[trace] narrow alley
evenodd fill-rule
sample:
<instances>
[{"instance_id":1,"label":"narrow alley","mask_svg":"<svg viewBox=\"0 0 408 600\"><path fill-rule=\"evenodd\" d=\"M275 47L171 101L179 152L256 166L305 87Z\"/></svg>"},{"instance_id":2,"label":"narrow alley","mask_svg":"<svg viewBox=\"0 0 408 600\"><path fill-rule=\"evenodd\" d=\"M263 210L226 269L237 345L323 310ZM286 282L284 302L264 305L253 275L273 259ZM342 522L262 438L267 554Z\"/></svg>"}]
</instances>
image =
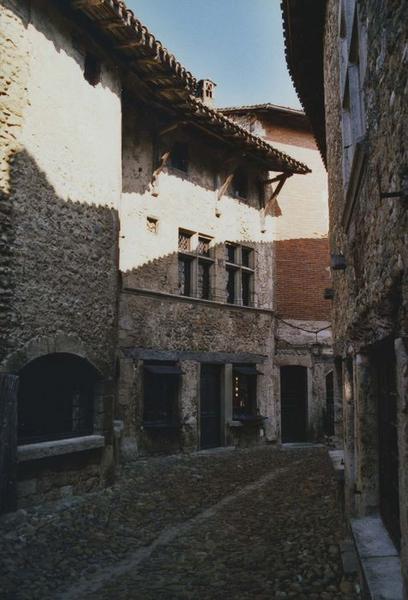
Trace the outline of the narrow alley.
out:
<instances>
[{"instance_id":1,"label":"narrow alley","mask_svg":"<svg viewBox=\"0 0 408 600\"><path fill-rule=\"evenodd\" d=\"M120 478L114 487L80 497L63 500L58 504L23 510L1 517L0 531L3 541L0 549L2 598L11 600L59 598L65 600L85 598L158 599L262 599L305 598L326 600L359 598L353 575L343 575L340 546L346 536L337 495L337 483L325 448L275 448L263 446L249 449L227 449L139 460L124 467Z\"/></svg>"}]
</instances>

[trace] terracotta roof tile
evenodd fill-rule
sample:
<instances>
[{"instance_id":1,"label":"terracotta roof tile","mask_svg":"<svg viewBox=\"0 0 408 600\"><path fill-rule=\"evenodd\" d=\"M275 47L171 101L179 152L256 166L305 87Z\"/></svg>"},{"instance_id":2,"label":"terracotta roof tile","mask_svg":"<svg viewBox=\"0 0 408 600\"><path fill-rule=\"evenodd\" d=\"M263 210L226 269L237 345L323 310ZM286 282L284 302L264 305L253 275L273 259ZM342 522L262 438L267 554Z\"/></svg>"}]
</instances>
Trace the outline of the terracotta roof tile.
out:
<instances>
[{"instance_id":1,"label":"terracotta roof tile","mask_svg":"<svg viewBox=\"0 0 408 600\"><path fill-rule=\"evenodd\" d=\"M173 87L176 108L183 111L188 116L198 121L199 126L220 137L228 143L238 144L253 158L263 162L270 170L291 173L306 174L311 170L304 164L277 150L273 146L248 132L217 110L206 105L197 98L198 81L162 44L135 16L122 0L70 0L72 7L86 15L113 43L116 51L124 54L129 65L134 58L133 68L141 73L141 80L144 75L152 93L164 97L168 96L168 91L154 87L154 78L167 79Z\"/></svg>"}]
</instances>

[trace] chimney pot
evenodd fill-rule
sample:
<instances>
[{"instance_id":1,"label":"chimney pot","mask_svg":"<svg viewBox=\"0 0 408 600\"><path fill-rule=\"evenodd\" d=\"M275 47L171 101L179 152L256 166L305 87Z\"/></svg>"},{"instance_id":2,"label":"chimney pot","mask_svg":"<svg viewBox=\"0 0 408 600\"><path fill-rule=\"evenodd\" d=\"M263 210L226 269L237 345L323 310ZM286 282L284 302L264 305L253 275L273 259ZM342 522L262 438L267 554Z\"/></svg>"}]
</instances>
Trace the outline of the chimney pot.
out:
<instances>
[{"instance_id":1,"label":"chimney pot","mask_svg":"<svg viewBox=\"0 0 408 600\"><path fill-rule=\"evenodd\" d=\"M216 84L212 81L208 79L203 79L198 82L197 87L197 95L205 105L213 106L214 102L214 91Z\"/></svg>"}]
</instances>

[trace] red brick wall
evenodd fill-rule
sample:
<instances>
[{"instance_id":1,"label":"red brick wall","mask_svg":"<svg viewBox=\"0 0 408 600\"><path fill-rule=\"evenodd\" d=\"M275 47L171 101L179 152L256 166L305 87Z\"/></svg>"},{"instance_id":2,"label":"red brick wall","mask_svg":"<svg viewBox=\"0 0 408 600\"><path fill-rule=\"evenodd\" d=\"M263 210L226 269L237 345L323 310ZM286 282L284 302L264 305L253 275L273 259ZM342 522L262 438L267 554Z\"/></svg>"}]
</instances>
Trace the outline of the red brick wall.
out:
<instances>
[{"instance_id":1,"label":"red brick wall","mask_svg":"<svg viewBox=\"0 0 408 600\"><path fill-rule=\"evenodd\" d=\"M302 320L330 320L330 311L331 303L323 298L324 289L331 286L327 266L329 262L329 247L327 238L319 239L308 238L310 239L300 239L284 240L275 242L276 256L276 309L278 314L283 317Z\"/></svg>"}]
</instances>

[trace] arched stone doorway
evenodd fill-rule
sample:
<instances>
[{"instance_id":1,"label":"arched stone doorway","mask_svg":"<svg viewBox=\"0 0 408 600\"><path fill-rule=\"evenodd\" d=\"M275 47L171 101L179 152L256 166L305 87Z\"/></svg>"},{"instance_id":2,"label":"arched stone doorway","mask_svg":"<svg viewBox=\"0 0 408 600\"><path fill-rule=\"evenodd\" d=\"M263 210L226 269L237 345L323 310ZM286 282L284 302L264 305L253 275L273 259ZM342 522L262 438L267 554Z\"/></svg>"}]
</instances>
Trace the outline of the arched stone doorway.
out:
<instances>
[{"instance_id":1,"label":"arched stone doorway","mask_svg":"<svg viewBox=\"0 0 408 600\"><path fill-rule=\"evenodd\" d=\"M70 353L57 352L41 356L27 363L19 372L18 413L18 443L21 444L60 439L91 434L94 430L95 414L96 387L100 379L99 373L93 365L84 358Z\"/></svg>"}]
</instances>

